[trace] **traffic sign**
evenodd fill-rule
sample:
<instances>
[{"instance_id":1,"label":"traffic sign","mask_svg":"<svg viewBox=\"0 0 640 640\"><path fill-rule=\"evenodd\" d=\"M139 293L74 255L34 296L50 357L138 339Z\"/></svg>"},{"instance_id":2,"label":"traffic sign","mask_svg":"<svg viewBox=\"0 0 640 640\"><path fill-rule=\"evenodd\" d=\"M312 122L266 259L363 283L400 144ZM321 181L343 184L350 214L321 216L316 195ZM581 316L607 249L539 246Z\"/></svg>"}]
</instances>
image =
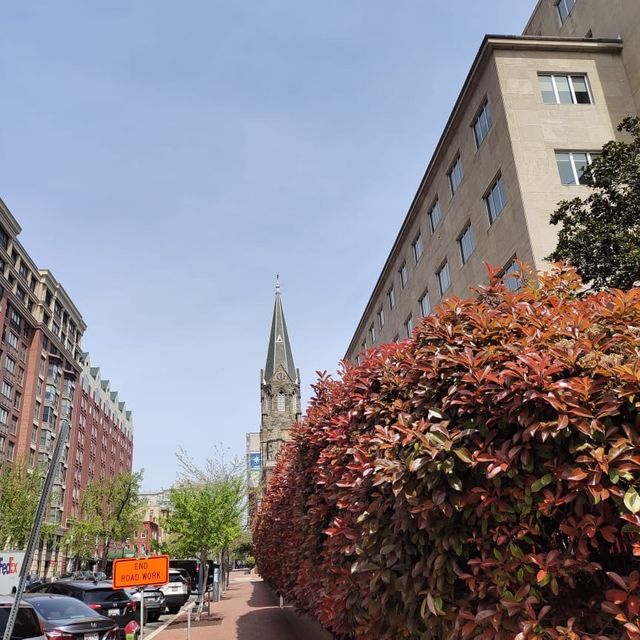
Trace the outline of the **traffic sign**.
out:
<instances>
[{"instance_id":1,"label":"traffic sign","mask_svg":"<svg viewBox=\"0 0 640 640\"><path fill-rule=\"evenodd\" d=\"M150 585L166 584L169 580L169 555L159 555L142 558L123 558L114 560L112 575L114 588L140 587Z\"/></svg>"}]
</instances>

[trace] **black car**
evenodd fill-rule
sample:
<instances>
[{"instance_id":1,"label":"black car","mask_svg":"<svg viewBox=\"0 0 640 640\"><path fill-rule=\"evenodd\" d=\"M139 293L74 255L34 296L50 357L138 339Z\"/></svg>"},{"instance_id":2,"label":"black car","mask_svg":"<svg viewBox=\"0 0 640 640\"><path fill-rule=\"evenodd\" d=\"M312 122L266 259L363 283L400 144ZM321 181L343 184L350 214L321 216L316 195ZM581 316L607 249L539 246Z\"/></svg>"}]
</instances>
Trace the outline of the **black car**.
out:
<instances>
[{"instance_id":1,"label":"black car","mask_svg":"<svg viewBox=\"0 0 640 640\"><path fill-rule=\"evenodd\" d=\"M71 581L58 581L51 583L47 583L37 588L32 592L39 593L59 594L70 596L83 602L98 613L112 619L119 626L120 636L124 635L124 627L132 620L136 619L136 606L123 589L114 589L109 582Z\"/></svg>"},{"instance_id":2,"label":"black car","mask_svg":"<svg viewBox=\"0 0 640 640\"><path fill-rule=\"evenodd\" d=\"M28 574L25 584L25 591L27 592L31 591L36 588L43 584L43 580L35 574Z\"/></svg>"},{"instance_id":3,"label":"black car","mask_svg":"<svg viewBox=\"0 0 640 640\"><path fill-rule=\"evenodd\" d=\"M16 619L11 637L14 640L45 640L42 627L39 619L33 607L28 603L22 602L18 610ZM0 634L4 635L5 630L11 607L15 598L11 596L0 596Z\"/></svg>"},{"instance_id":4,"label":"black car","mask_svg":"<svg viewBox=\"0 0 640 640\"><path fill-rule=\"evenodd\" d=\"M41 593L26 594L24 600L32 605L36 611L42 623L46 637L51 640L118 640L119 634L118 625L113 618L109 618L101 615L96 611L77 599L69 596Z\"/></svg>"},{"instance_id":5,"label":"black car","mask_svg":"<svg viewBox=\"0 0 640 640\"><path fill-rule=\"evenodd\" d=\"M140 608L141 592L144 592L144 623L157 621L164 611L166 607L165 597L160 589L153 587L145 587L144 590L140 589L125 589L131 600L136 603L137 611L137 620L140 621Z\"/></svg>"}]
</instances>

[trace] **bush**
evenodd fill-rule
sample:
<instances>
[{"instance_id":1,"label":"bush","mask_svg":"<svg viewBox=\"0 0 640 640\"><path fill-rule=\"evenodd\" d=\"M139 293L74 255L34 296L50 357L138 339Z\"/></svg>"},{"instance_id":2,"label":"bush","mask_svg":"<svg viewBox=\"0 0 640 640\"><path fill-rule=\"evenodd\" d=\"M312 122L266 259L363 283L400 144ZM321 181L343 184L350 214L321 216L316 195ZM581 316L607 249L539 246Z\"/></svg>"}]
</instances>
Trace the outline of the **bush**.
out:
<instances>
[{"instance_id":1,"label":"bush","mask_svg":"<svg viewBox=\"0 0 640 640\"><path fill-rule=\"evenodd\" d=\"M499 638L640 638L640 592L636 558L640 553L639 439L640 413L640 290L607 291L579 298L580 281L571 269L558 269L513 295L495 278L471 300L449 299L417 328L411 340L370 350L359 367L345 366L339 380L321 375L304 422L295 428L293 441L283 450L254 526L254 544L260 574L299 608L312 615L337 636L360 639Z\"/></svg>"}]
</instances>

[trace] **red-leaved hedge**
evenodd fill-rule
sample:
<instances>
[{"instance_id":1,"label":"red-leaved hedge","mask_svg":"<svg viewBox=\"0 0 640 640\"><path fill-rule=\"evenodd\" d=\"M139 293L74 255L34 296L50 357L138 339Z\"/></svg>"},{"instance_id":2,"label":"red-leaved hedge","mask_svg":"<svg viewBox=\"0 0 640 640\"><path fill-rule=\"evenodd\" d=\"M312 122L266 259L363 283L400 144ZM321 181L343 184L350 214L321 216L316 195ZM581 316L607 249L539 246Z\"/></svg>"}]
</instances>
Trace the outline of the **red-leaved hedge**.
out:
<instances>
[{"instance_id":1,"label":"red-leaved hedge","mask_svg":"<svg viewBox=\"0 0 640 640\"><path fill-rule=\"evenodd\" d=\"M557 269L516 293L510 293L495 279L472 300L448 299L416 329L411 340L370 350L359 367L346 366L339 379L321 376L303 423L296 427L293 441L283 450L254 526L254 547L261 575L300 609L310 613L338 637L372 640L427 639L640 638L640 535L640 289L576 296L581 284L571 269Z\"/></svg>"}]
</instances>

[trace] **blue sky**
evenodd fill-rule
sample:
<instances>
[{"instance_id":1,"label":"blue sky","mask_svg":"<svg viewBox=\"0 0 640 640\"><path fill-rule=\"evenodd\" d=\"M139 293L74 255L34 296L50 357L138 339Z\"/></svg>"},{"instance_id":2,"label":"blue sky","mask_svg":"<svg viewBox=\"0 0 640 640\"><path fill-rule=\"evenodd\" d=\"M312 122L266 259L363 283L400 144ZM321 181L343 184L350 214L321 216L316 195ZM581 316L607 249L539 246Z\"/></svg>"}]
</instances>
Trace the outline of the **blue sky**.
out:
<instances>
[{"instance_id":1,"label":"blue sky","mask_svg":"<svg viewBox=\"0 0 640 640\"><path fill-rule=\"evenodd\" d=\"M520 34L535 1L469 0L462 2L357 0L220 2L216 0L58 0L7 0L0 5L0 81L0 195L23 228L21 240L38 265L52 270L76 303L88 325L82 345L135 414L135 468L145 468L145 488L168 487L176 477L175 451L182 446L200 461L220 442L242 457L245 434L259 426L259 371L265 361L276 273L280 273L284 306L295 358L303 379L303 400L308 399L316 370L335 371L346 349L472 61L485 33Z\"/></svg>"}]
</instances>

